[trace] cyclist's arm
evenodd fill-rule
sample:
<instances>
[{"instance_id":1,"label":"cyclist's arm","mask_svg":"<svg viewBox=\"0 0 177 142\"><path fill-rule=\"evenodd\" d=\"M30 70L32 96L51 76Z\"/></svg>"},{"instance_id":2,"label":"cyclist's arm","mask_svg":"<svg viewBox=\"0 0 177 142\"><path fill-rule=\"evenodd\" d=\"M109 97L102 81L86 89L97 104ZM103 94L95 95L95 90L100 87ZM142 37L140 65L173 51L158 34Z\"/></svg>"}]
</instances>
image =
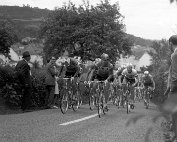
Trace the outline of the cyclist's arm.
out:
<instances>
[{"instance_id":1,"label":"cyclist's arm","mask_svg":"<svg viewBox=\"0 0 177 142\"><path fill-rule=\"evenodd\" d=\"M135 86L138 82L138 75L136 69L134 73L135 83L132 85Z\"/></svg>"},{"instance_id":2,"label":"cyclist's arm","mask_svg":"<svg viewBox=\"0 0 177 142\"><path fill-rule=\"evenodd\" d=\"M119 79L119 82L122 86L122 82L123 80L126 76L126 72L127 71L123 70Z\"/></svg>"},{"instance_id":3,"label":"cyclist's arm","mask_svg":"<svg viewBox=\"0 0 177 142\"><path fill-rule=\"evenodd\" d=\"M153 85L153 91L155 88L155 82L153 78L154 77L151 77Z\"/></svg>"},{"instance_id":4,"label":"cyclist's arm","mask_svg":"<svg viewBox=\"0 0 177 142\"><path fill-rule=\"evenodd\" d=\"M138 77L138 75L135 75L135 84L137 84L139 82Z\"/></svg>"},{"instance_id":5,"label":"cyclist's arm","mask_svg":"<svg viewBox=\"0 0 177 142\"><path fill-rule=\"evenodd\" d=\"M74 76L72 77L76 77L79 73L79 67L77 67L77 70Z\"/></svg>"},{"instance_id":6,"label":"cyclist's arm","mask_svg":"<svg viewBox=\"0 0 177 142\"><path fill-rule=\"evenodd\" d=\"M118 78L119 83L121 86L122 82L121 81L123 77L121 74Z\"/></svg>"}]
</instances>

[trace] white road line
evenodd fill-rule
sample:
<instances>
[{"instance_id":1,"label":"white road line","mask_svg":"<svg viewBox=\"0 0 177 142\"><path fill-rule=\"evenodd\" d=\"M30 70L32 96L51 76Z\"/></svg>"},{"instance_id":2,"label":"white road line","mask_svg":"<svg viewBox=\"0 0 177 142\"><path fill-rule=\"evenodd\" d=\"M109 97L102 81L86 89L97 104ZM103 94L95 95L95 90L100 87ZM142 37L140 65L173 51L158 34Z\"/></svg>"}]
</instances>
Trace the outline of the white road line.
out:
<instances>
[{"instance_id":1,"label":"white road line","mask_svg":"<svg viewBox=\"0 0 177 142\"><path fill-rule=\"evenodd\" d=\"M75 123L89 119L95 117L99 115L97 114L95 114L93 115L79 119L71 121L65 123L59 124L63 126L64 126Z\"/></svg>"}]
</instances>

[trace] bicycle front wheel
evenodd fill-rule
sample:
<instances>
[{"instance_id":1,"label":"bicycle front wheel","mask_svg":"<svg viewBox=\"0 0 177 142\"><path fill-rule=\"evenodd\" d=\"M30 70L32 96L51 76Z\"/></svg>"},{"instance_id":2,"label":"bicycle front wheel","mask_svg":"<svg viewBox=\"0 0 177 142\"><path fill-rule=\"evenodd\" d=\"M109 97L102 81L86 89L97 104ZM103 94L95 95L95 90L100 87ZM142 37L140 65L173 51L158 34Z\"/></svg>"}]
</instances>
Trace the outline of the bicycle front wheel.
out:
<instances>
[{"instance_id":1,"label":"bicycle front wheel","mask_svg":"<svg viewBox=\"0 0 177 142\"><path fill-rule=\"evenodd\" d=\"M98 115L100 119L101 117L103 107L101 101L101 97L99 95L98 99L98 103L97 105Z\"/></svg>"},{"instance_id":2,"label":"bicycle front wheel","mask_svg":"<svg viewBox=\"0 0 177 142\"><path fill-rule=\"evenodd\" d=\"M62 97L60 107L62 113L65 114L68 109L68 100L69 102L68 97L68 93L66 90L62 91L61 96L62 94Z\"/></svg>"},{"instance_id":3,"label":"bicycle front wheel","mask_svg":"<svg viewBox=\"0 0 177 142\"><path fill-rule=\"evenodd\" d=\"M128 100L128 96L126 96L126 103L127 115L130 111L130 105Z\"/></svg>"},{"instance_id":4,"label":"bicycle front wheel","mask_svg":"<svg viewBox=\"0 0 177 142\"><path fill-rule=\"evenodd\" d=\"M75 95L73 93L72 96L72 107L74 111L77 111L79 107L79 99L80 95L78 90Z\"/></svg>"},{"instance_id":5,"label":"bicycle front wheel","mask_svg":"<svg viewBox=\"0 0 177 142\"><path fill-rule=\"evenodd\" d=\"M89 98L89 102L90 110L93 110L95 106L95 97L92 95L90 95Z\"/></svg>"}]
</instances>

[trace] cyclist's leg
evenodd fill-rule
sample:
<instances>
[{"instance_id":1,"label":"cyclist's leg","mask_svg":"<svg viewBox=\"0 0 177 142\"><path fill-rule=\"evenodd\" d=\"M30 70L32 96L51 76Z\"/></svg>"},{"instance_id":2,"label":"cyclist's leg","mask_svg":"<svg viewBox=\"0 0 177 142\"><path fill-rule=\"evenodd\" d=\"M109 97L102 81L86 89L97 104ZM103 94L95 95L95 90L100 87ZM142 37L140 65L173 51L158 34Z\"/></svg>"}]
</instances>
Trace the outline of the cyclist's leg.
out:
<instances>
[{"instance_id":1,"label":"cyclist's leg","mask_svg":"<svg viewBox=\"0 0 177 142\"><path fill-rule=\"evenodd\" d=\"M144 85L144 103L146 103L147 102L149 97L148 94L148 85Z\"/></svg>"}]
</instances>

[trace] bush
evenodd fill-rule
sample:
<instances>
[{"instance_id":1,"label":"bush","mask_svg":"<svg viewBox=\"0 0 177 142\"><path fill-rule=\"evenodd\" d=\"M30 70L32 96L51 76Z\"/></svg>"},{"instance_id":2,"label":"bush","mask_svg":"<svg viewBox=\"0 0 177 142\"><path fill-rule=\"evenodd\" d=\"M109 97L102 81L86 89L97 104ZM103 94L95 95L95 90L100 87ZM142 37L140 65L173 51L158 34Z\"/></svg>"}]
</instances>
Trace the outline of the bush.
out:
<instances>
[{"instance_id":1,"label":"bush","mask_svg":"<svg viewBox=\"0 0 177 142\"><path fill-rule=\"evenodd\" d=\"M164 92L166 91L167 87L167 78L168 76L163 72L159 72L159 74L154 74L153 77L154 75L154 79L156 87L154 91L154 96L152 100L153 103L156 104L162 104L166 98L165 99Z\"/></svg>"},{"instance_id":2,"label":"bush","mask_svg":"<svg viewBox=\"0 0 177 142\"><path fill-rule=\"evenodd\" d=\"M21 106L21 102L22 94L23 89L19 81L15 75L16 74L13 67L7 66L0 66L0 73L1 97L6 100L5 101L7 105L12 107ZM32 68L32 105L36 107L39 107L44 105L45 89L45 83L44 85L45 77L45 70L40 68L36 69Z\"/></svg>"},{"instance_id":3,"label":"bush","mask_svg":"<svg viewBox=\"0 0 177 142\"><path fill-rule=\"evenodd\" d=\"M15 73L14 68L7 65L8 66L0 66L0 76L1 94L3 98L4 98L6 103L10 106L20 106L21 104L21 100L20 102L22 95L22 90L19 83L18 79L16 77Z\"/></svg>"},{"instance_id":4,"label":"bush","mask_svg":"<svg viewBox=\"0 0 177 142\"><path fill-rule=\"evenodd\" d=\"M46 93L45 90L45 70L44 68L40 68L36 69L32 68L32 101L33 105L34 105L38 107L44 106Z\"/></svg>"}]
</instances>

